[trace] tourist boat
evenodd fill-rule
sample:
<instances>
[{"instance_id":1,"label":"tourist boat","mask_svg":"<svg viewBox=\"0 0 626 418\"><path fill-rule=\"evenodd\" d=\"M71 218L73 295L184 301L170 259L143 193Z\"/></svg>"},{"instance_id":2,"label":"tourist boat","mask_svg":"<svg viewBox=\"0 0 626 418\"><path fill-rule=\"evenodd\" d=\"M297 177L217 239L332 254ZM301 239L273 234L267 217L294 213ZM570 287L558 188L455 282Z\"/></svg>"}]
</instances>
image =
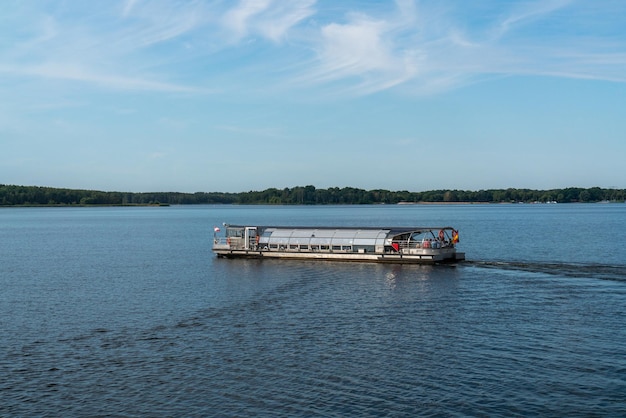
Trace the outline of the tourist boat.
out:
<instances>
[{"instance_id":1,"label":"tourist boat","mask_svg":"<svg viewBox=\"0 0 626 418\"><path fill-rule=\"evenodd\" d=\"M213 252L220 258L303 259L389 263L408 263L429 264L461 261L465 259L464 253L455 251L459 238L458 233L453 227L328 227L252 226L232 225L224 224L224 236L217 235L222 231L218 226L214 228Z\"/></svg>"}]
</instances>

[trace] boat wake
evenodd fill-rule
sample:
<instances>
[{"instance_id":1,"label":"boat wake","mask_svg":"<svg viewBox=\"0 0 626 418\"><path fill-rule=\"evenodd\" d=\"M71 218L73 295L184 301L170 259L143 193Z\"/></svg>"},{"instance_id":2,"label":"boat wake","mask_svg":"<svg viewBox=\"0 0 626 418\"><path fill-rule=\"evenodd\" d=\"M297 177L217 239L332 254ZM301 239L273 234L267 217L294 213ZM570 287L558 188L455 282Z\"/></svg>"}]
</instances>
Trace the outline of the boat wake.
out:
<instances>
[{"instance_id":1,"label":"boat wake","mask_svg":"<svg viewBox=\"0 0 626 418\"><path fill-rule=\"evenodd\" d=\"M626 265L617 265L593 263L575 263L553 262L526 262L504 261L466 261L467 264L482 268L517 271L555 275L568 277L587 278L615 281L622 282L626 282Z\"/></svg>"}]
</instances>

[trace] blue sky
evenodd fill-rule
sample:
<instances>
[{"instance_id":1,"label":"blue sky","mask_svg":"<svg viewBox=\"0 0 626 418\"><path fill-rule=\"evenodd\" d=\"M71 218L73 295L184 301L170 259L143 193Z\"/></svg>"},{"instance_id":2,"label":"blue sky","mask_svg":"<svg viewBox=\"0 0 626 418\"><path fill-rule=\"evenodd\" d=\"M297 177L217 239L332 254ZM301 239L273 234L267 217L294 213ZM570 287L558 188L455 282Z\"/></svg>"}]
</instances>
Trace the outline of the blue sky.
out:
<instances>
[{"instance_id":1,"label":"blue sky","mask_svg":"<svg viewBox=\"0 0 626 418\"><path fill-rule=\"evenodd\" d=\"M121 0L2 0L0 10L0 183L122 191L241 191L302 186L402 190L591 187L626 187L626 1L544 0L533 1L466 0L343 0Z\"/></svg>"}]
</instances>

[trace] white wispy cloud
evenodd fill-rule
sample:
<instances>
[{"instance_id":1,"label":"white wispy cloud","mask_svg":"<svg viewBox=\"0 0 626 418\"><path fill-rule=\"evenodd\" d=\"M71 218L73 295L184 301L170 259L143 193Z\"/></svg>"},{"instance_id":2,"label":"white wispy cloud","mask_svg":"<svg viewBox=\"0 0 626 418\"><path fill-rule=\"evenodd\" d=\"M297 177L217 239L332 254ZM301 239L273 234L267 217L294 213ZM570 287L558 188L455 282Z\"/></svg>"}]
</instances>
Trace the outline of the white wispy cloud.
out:
<instances>
[{"instance_id":1,"label":"white wispy cloud","mask_svg":"<svg viewBox=\"0 0 626 418\"><path fill-rule=\"evenodd\" d=\"M138 0L126 0L126 1L123 6L122 15L122 17L127 17L131 12Z\"/></svg>"},{"instance_id":2,"label":"white wispy cloud","mask_svg":"<svg viewBox=\"0 0 626 418\"><path fill-rule=\"evenodd\" d=\"M235 33L239 38L247 35L250 29L250 20L255 16L266 10L272 0L241 0L238 5L234 7L225 14L223 18L223 24Z\"/></svg>"},{"instance_id":3,"label":"white wispy cloud","mask_svg":"<svg viewBox=\"0 0 626 418\"><path fill-rule=\"evenodd\" d=\"M626 81L625 64L626 42L617 43L611 50L599 53L597 48L579 41L588 38L578 34L576 28L569 28L568 34L548 37L544 35L551 25L566 26L568 17L585 11L578 11L576 2L569 0L528 1L510 6L497 2L481 3L492 12L478 24L469 24L463 18L474 19L470 5L461 10L433 6L424 2L398 1L384 13L347 12L343 23L331 22L321 27L319 41L315 44L317 55L313 68L298 80L302 83L339 84L343 91L361 94L396 88L419 94L430 94L451 89L492 76L531 75L576 78L592 78L616 81ZM603 38L599 36L597 42L602 43Z\"/></svg>"},{"instance_id":4,"label":"white wispy cloud","mask_svg":"<svg viewBox=\"0 0 626 418\"><path fill-rule=\"evenodd\" d=\"M226 12L221 19L224 26L235 34L236 38L240 39L252 34L262 36L275 42L280 41L290 29L301 21L314 14L313 6L316 0L294 0L290 1L276 0L240 0L238 4Z\"/></svg>"},{"instance_id":5,"label":"white wispy cloud","mask_svg":"<svg viewBox=\"0 0 626 418\"><path fill-rule=\"evenodd\" d=\"M384 14L377 13L375 17L363 12L347 12L343 23L331 22L321 26L319 40L313 45L317 55L313 68L298 80L302 83L343 83L342 90L356 94L368 94L403 84L419 76L421 72L425 51L413 43L419 31L415 31L418 14L413 1L398 1Z\"/></svg>"},{"instance_id":6,"label":"white wispy cloud","mask_svg":"<svg viewBox=\"0 0 626 418\"><path fill-rule=\"evenodd\" d=\"M573 0L542 0L544 1L527 2L523 2L514 5L512 10L501 20L494 26L494 36L501 36L513 30L517 27L525 25L541 19L571 4Z\"/></svg>"},{"instance_id":7,"label":"white wispy cloud","mask_svg":"<svg viewBox=\"0 0 626 418\"><path fill-rule=\"evenodd\" d=\"M400 0L385 2L317 2L313 0L240 0L234 3L215 0L127 0L117 3L23 3L10 16L0 17L6 36L0 43L0 73L10 76L60 80L121 90L162 92L205 93L224 88L268 87L268 81L286 89L310 89L318 86L327 87L342 94L363 95L385 90L401 89L403 93L430 94L451 89L492 76L531 75L626 81L626 40L617 15L626 11L626 5L595 3L592 16L584 2L573 0L537 0L515 3L486 0L482 2L424 2L416 0ZM251 47L253 39L263 52L252 57L245 55L258 50ZM256 77L243 80L235 79L251 72Z\"/></svg>"},{"instance_id":8,"label":"white wispy cloud","mask_svg":"<svg viewBox=\"0 0 626 418\"><path fill-rule=\"evenodd\" d=\"M41 65L12 67L8 66L0 66L0 73L21 77L30 76L35 76L39 78L53 79L88 83L110 88L122 90L170 92L175 93L197 93L202 92L198 88L156 81L152 81L137 77L136 78L100 73L91 69L85 69L61 63L48 63ZM210 93L207 89L203 93Z\"/></svg>"},{"instance_id":9,"label":"white wispy cloud","mask_svg":"<svg viewBox=\"0 0 626 418\"><path fill-rule=\"evenodd\" d=\"M203 3L191 2L166 1L162 2L156 1L142 2L137 0L128 2L122 14L123 18L122 22L112 21L113 30L111 34L111 40L115 42L114 47L120 50L138 50L181 37L192 32L207 23L208 10Z\"/></svg>"},{"instance_id":10,"label":"white wispy cloud","mask_svg":"<svg viewBox=\"0 0 626 418\"><path fill-rule=\"evenodd\" d=\"M161 60L141 55L146 48L178 37L196 28L196 20L192 10L188 8L178 12L160 15L163 9L153 10L137 1L128 1L123 10L123 21L110 9L108 13L99 10L97 19L93 17L96 13L88 7L76 13L81 15L77 18L58 11L24 10L23 15L30 15L23 31L32 36L20 38L9 52L0 53L0 73L23 78L28 76L40 79L51 79L88 84L120 90L197 93L205 93L209 90L203 86L168 81L171 75L152 70ZM132 24L124 24L124 20L132 20Z\"/></svg>"}]
</instances>

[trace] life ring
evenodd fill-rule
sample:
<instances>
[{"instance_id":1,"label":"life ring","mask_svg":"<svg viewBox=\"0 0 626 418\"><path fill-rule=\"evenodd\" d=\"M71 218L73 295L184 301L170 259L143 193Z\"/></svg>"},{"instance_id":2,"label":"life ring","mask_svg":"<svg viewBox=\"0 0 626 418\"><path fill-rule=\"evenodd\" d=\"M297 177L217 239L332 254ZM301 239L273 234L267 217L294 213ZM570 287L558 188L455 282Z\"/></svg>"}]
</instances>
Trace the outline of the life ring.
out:
<instances>
[{"instance_id":1,"label":"life ring","mask_svg":"<svg viewBox=\"0 0 626 418\"><path fill-rule=\"evenodd\" d=\"M231 243L231 239L229 238L231 237L227 238L227 244L230 245Z\"/></svg>"},{"instance_id":2,"label":"life ring","mask_svg":"<svg viewBox=\"0 0 626 418\"><path fill-rule=\"evenodd\" d=\"M442 228L439 232L439 239L440 241L444 241L445 239L445 234L443 229Z\"/></svg>"}]
</instances>

